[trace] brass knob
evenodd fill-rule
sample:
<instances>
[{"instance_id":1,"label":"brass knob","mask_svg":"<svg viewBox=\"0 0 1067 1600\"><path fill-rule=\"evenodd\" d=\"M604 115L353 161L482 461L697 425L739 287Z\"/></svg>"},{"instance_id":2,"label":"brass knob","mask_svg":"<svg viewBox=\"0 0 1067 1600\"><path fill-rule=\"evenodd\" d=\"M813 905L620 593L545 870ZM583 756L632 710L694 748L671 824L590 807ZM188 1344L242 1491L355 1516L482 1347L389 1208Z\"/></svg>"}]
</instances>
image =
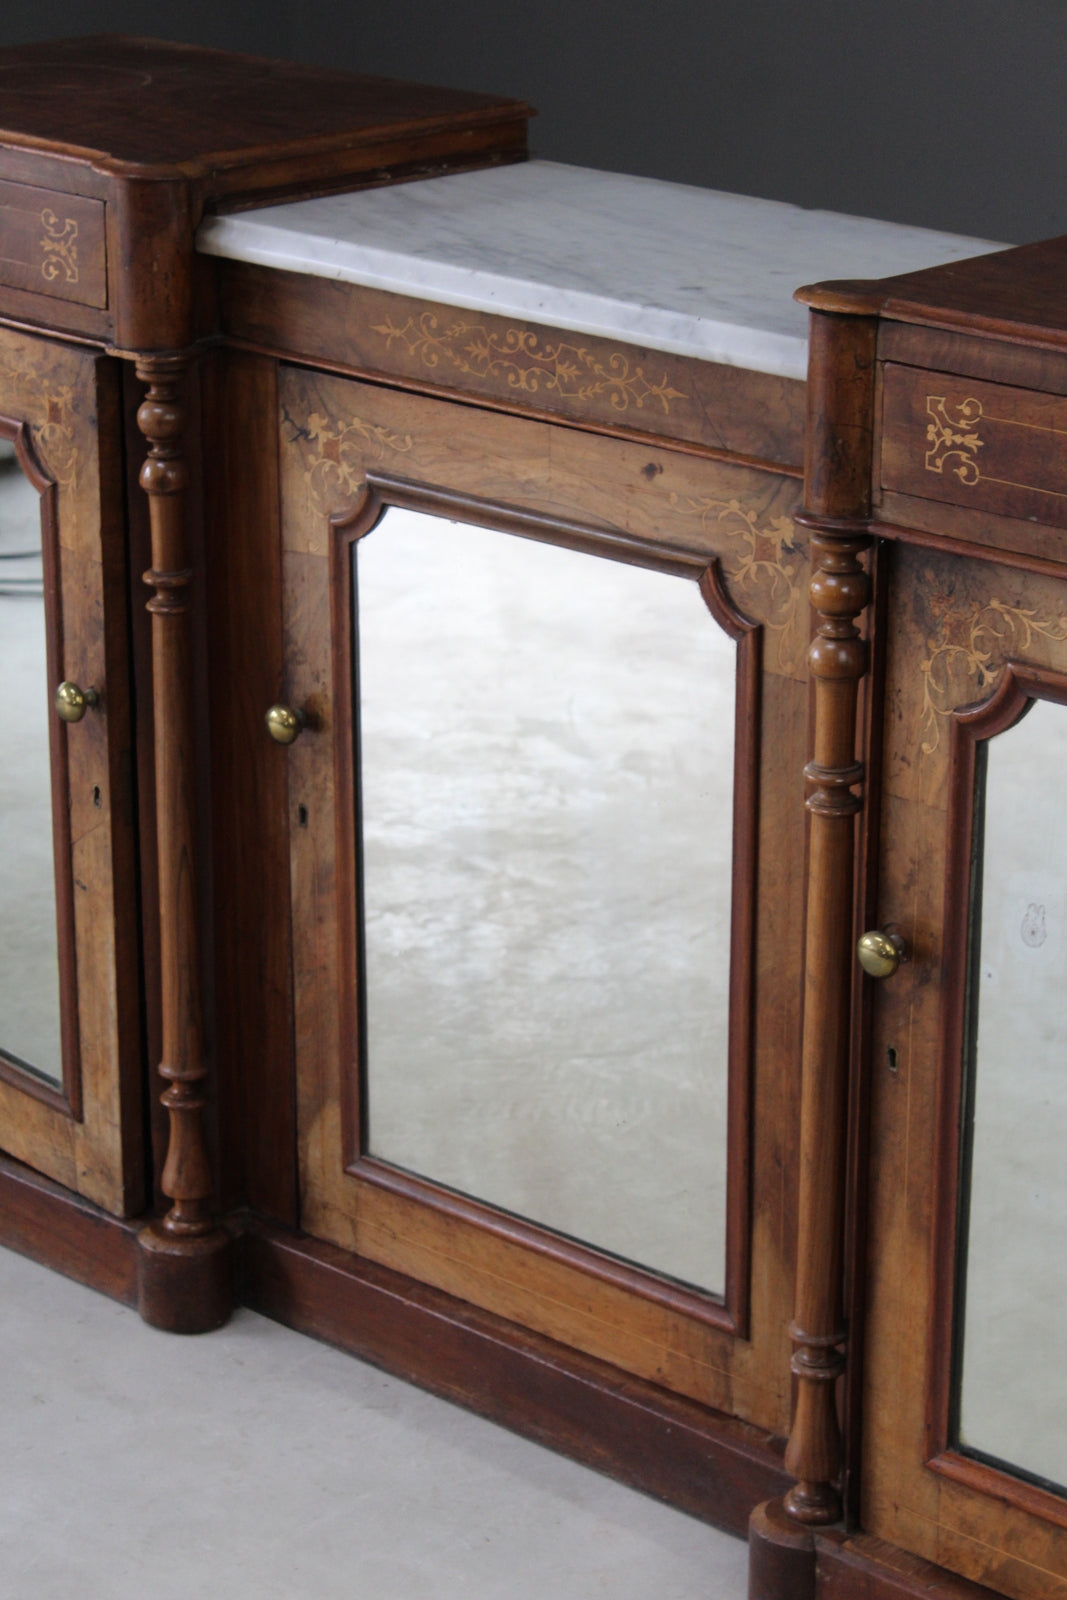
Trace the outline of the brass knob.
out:
<instances>
[{"instance_id":1,"label":"brass knob","mask_svg":"<svg viewBox=\"0 0 1067 1600\"><path fill-rule=\"evenodd\" d=\"M893 975L902 961L907 959L907 946L899 934L877 930L869 930L858 939L857 956L863 969L871 978L882 979Z\"/></svg>"},{"instance_id":2,"label":"brass knob","mask_svg":"<svg viewBox=\"0 0 1067 1600\"><path fill-rule=\"evenodd\" d=\"M57 688L54 699L55 710L60 718L67 723L76 723L83 719L87 709L97 705L99 701L98 692L93 688L83 690L76 684L70 681L63 681Z\"/></svg>"},{"instance_id":3,"label":"brass knob","mask_svg":"<svg viewBox=\"0 0 1067 1600\"><path fill-rule=\"evenodd\" d=\"M282 745L291 745L307 725L307 718L304 712L298 709L295 710L283 704L275 704L265 713L265 720L268 733L273 740Z\"/></svg>"}]
</instances>

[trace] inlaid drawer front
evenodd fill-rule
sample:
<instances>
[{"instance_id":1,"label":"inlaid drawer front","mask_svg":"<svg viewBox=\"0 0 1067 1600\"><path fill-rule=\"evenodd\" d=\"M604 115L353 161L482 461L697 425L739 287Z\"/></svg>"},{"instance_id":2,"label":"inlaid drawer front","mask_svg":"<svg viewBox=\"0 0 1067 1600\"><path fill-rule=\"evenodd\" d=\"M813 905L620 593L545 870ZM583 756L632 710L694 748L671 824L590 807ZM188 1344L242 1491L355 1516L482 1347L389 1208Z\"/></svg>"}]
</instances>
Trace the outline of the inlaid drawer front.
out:
<instances>
[{"instance_id":1,"label":"inlaid drawer front","mask_svg":"<svg viewBox=\"0 0 1067 1600\"><path fill-rule=\"evenodd\" d=\"M102 309L107 303L104 202L92 199L0 180L0 284Z\"/></svg>"},{"instance_id":2,"label":"inlaid drawer front","mask_svg":"<svg viewBox=\"0 0 1067 1600\"><path fill-rule=\"evenodd\" d=\"M1067 527L1067 397L1040 393L887 363L884 369L883 441L880 480L883 489L1059 527Z\"/></svg>"}]
</instances>

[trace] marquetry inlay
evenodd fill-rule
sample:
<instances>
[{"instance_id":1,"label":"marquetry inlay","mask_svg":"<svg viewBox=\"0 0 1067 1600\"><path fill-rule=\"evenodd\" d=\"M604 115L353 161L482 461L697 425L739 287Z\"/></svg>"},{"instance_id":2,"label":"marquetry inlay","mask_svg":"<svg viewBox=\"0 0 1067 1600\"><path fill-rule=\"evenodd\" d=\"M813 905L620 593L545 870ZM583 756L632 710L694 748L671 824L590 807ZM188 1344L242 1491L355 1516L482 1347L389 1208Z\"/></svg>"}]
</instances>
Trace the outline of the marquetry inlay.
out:
<instances>
[{"instance_id":1,"label":"marquetry inlay","mask_svg":"<svg viewBox=\"0 0 1067 1600\"><path fill-rule=\"evenodd\" d=\"M77 240L79 229L76 219L69 217L59 218L51 208L44 208L41 213L43 232L40 242L43 258L41 266L41 276L50 283L62 275L66 283L75 284L79 281L78 250Z\"/></svg>"},{"instance_id":2,"label":"marquetry inlay","mask_svg":"<svg viewBox=\"0 0 1067 1600\"><path fill-rule=\"evenodd\" d=\"M621 350L600 353L583 344L554 338L545 339L532 330L509 326L498 330L461 318L444 323L435 311L427 311L398 325L388 318L371 329L383 339L388 350L397 342L429 369L480 377L497 376L513 390L531 396L542 392L566 399L606 399L615 411L658 409L668 415L672 401L688 398L670 384L664 373L658 379L647 377L643 366Z\"/></svg>"}]
</instances>

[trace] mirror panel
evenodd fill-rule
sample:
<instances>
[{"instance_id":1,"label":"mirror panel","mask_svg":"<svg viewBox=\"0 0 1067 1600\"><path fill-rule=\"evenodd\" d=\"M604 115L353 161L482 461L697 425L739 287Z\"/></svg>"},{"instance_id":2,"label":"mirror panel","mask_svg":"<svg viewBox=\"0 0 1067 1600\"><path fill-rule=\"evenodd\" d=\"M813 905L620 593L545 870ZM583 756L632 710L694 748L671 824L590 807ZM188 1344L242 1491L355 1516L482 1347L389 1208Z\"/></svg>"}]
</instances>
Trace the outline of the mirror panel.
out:
<instances>
[{"instance_id":1,"label":"mirror panel","mask_svg":"<svg viewBox=\"0 0 1067 1600\"><path fill-rule=\"evenodd\" d=\"M59 972L50 754L51 716L43 571L41 496L20 469L12 444L2 440L0 458L0 681L3 685L0 724L5 759L0 763L0 1054L56 1085L62 1081Z\"/></svg>"},{"instance_id":2,"label":"mirror panel","mask_svg":"<svg viewBox=\"0 0 1067 1600\"><path fill-rule=\"evenodd\" d=\"M393 507L355 546L364 950L364 1147L370 1155L648 1269L719 1295L724 1290L726 1143L735 677L737 646L712 617L696 582L545 543Z\"/></svg>"},{"instance_id":3,"label":"mirror panel","mask_svg":"<svg viewBox=\"0 0 1067 1600\"><path fill-rule=\"evenodd\" d=\"M1067 1389L1063 1382L1063 1320L1067 1291L1067 1014L1064 1004L1067 940L1067 706L1038 698L1017 724L978 746L976 849L972 898L970 1082L965 1117L958 1371L958 1443L962 1448L1053 1486L1067 1484Z\"/></svg>"}]
</instances>

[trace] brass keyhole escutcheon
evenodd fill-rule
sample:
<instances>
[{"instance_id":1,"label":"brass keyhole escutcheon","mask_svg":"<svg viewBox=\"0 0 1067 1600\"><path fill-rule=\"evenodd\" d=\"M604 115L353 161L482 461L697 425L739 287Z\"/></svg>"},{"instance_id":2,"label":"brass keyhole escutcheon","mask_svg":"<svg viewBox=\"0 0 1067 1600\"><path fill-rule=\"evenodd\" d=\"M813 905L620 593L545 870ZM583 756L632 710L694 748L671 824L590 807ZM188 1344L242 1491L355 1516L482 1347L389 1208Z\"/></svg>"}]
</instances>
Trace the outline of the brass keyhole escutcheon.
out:
<instances>
[{"instance_id":1,"label":"brass keyhole escutcheon","mask_svg":"<svg viewBox=\"0 0 1067 1600\"><path fill-rule=\"evenodd\" d=\"M273 740L282 745L291 745L307 725L307 717L303 711L281 704L275 704L269 708L265 715L265 722L268 733Z\"/></svg>"},{"instance_id":2,"label":"brass keyhole escutcheon","mask_svg":"<svg viewBox=\"0 0 1067 1600\"><path fill-rule=\"evenodd\" d=\"M99 704L99 695L95 688L91 687L83 691L76 683L69 681L62 681L57 689L54 698L55 709L59 717L67 723L77 723L83 719L88 709Z\"/></svg>"},{"instance_id":3,"label":"brass keyhole escutcheon","mask_svg":"<svg viewBox=\"0 0 1067 1600\"><path fill-rule=\"evenodd\" d=\"M901 963L908 959L907 945L899 934L880 930L869 930L859 938L857 946L858 959L864 971L874 979L883 979L893 975Z\"/></svg>"}]
</instances>

